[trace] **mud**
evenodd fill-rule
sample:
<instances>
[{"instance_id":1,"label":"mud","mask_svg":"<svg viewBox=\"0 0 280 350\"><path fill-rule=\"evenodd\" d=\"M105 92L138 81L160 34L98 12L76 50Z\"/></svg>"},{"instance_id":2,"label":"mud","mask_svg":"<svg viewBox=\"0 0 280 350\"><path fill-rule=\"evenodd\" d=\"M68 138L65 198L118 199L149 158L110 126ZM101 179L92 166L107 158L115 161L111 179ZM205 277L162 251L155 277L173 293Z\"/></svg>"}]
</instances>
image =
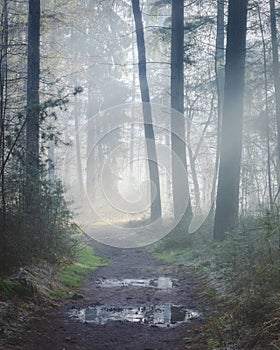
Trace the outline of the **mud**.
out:
<instances>
[{"instance_id":1,"label":"mud","mask_svg":"<svg viewBox=\"0 0 280 350\"><path fill-rule=\"evenodd\" d=\"M186 341L190 344L192 337L200 338L199 334L205 321L204 302L200 292L200 283L198 279L180 267L171 266L156 259L145 249L119 249L92 242L95 252L99 255L110 260L109 264L92 272L85 282L81 292L84 297L76 300L65 300L60 307L53 308L36 316L26 333L25 337L15 339L14 344L8 349L35 350L135 350L174 350L193 349L192 345L186 345ZM202 342L198 349L208 349ZM160 281L166 281L160 288ZM102 315L99 322L97 314Z\"/></svg>"}]
</instances>

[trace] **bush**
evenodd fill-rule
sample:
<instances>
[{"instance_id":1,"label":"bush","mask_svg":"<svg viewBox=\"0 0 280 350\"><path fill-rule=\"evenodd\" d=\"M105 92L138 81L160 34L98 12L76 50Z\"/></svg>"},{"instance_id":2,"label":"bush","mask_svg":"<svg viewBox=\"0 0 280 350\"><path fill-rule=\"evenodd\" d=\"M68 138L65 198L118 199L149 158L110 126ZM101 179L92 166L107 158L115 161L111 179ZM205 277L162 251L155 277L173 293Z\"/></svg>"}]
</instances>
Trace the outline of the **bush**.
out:
<instances>
[{"instance_id":1,"label":"bush","mask_svg":"<svg viewBox=\"0 0 280 350\"><path fill-rule=\"evenodd\" d=\"M207 278L209 285L209 294L213 286L217 294L213 304L213 315L206 325L206 330L211 346L224 348L230 344L235 343L238 348L259 349L265 349L275 348L279 348L280 330L280 261L279 238L279 214L277 209L272 212L267 210L258 218L252 219L252 217L243 221L243 230L238 233L228 233L225 241L217 243L213 242L210 226L205 225L197 232L192 235L184 234L184 247L175 240L172 242L171 236L154 246L154 252L159 257L177 264L187 266ZM176 233L180 236L182 232Z\"/></svg>"},{"instance_id":2,"label":"bush","mask_svg":"<svg viewBox=\"0 0 280 350\"><path fill-rule=\"evenodd\" d=\"M0 244L0 267L3 273L14 269L14 267L21 266L28 264L35 259L43 259L53 263L57 263L75 256L76 253L78 230L72 219L72 215L68 209L67 204L63 196L63 190L60 182L50 183L46 181L41 181L41 187L40 200L37 208L31 215L25 213L24 209L19 204L11 203L7 206L5 214L5 228L2 232L1 237L1 242L5 244ZM3 228L3 222L0 222Z\"/></svg>"}]
</instances>

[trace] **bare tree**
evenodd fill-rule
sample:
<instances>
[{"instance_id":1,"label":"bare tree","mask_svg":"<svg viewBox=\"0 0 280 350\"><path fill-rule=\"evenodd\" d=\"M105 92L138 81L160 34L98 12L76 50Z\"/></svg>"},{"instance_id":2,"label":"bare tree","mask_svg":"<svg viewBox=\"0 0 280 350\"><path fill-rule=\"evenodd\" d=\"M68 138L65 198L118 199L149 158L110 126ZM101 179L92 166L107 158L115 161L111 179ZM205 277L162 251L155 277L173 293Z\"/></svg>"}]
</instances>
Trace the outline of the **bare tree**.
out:
<instances>
[{"instance_id":1,"label":"bare tree","mask_svg":"<svg viewBox=\"0 0 280 350\"><path fill-rule=\"evenodd\" d=\"M160 187L158 166L154 132L153 125L149 89L147 78L146 59L145 44L143 26L142 16L139 3L139 0L132 0L132 5L135 23L138 53L138 64L140 85L143 110L144 123L144 127L147 151L149 171L151 184L150 188L151 194L151 221L154 221L162 216L161 203ZM155 191L153 188L155 185Z\"/></svg>"}]
</instances>

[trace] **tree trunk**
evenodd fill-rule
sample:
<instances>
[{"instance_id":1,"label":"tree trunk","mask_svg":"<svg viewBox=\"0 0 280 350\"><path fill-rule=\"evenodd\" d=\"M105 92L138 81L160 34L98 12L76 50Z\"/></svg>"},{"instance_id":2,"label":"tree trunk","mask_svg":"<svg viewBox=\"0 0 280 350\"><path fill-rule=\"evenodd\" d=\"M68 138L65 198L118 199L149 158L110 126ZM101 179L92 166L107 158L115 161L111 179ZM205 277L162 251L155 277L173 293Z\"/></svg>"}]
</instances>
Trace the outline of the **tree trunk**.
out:
<instances>
[{"instance_id":1,"label":"tree trunk","mask_svg":"<svg viewBox=\"0 0 280 350\"><path fill-rule=\"evenodd\" d=\"M160 187L158 166L154 133L150 100L149 90L146 71L146 59L144 35L143 28L142 15L140 9L139 0L132 0L132 5L136 29L136 33L138 53L138 64L140 85L144 122L144 127L148 160L150 180L151 210L151 221L155 221L162 216L161 202Z\"/></svg>"},{"instance_id":2,"label":"tree trunk","mask_svg":"<svg viewBox=\"0 0 280 350\"><path fill-rule=\"evenodd\" d=\"M270 0L270 14L271 36L272 51L273 63L273 74L275 94L275 104L276 114L277 136L277 174L278 188L280 188L280 86L279 63L279 58L278 49L277 34L276 15L275 4L275 0Z\"/></svg>"},{"instance_id":3,"label":"tree trunk","mask_svg":"<svg viewBox=\"0 0 280 350\"><path fill-rule=\"evenodd\" d=\"M217 149L216 154L214 175L213 182L211 198L215 198L216 192L216 188L217 176L219 167L220 153L221 124L222 115L223 109L224 87L224 71L225 49L224 44L225 36L224 32L225 28L224 17L225 19L224 13L225 7L224 0L217 0L217 20L216 39L215 62L215 69L216 81L218 109L217 118L218 116L217 125Z\"/></svg>"},{"instance_id":4,"label":"tree trunk","mask_svg":"<svg viewBox=\"0 0 280 350\"><path fill-rule=\"evenodd\" d=\"M246 44L247 4L247 0L229 0L229 7L225 74L224 105L224 110L222 122L220 160L216 206L214 226L214 240L224 240L226 232L237 229L238 218L239 198L240 167L241 163L242 137L243 103Z\"/></svg>"},{"instance_id":5,"label":"tree trunk","mask_svg":"<svg viewBox=\"0 0 280 350\"><path fill-rule=\"evenodd\" d=\"M132 122L130 126L130 153L129 160L130 158L129 177L130 181L134 182L134 161L135 135L135 124L134 126L135 118L135 109L136 108L132 107L132 113L131 118ZM135 63L136 59L135 50L135 46L133 43L132 48L132 60L133 64L132 73L132 103L136 103L136 76ZM133 41L134 39L134 34L133 36Z\"/></svg>"},{"instance_id":6,"label":"tree trunk","mask_svg":"<svg viewBox=\"0 0 280 350\"><path fill-rule=\"evenodd\" d=\"M96 126L95 119L93 119L98 112L98 102L95 96L96 94L92 87L92 83L89 83L88 90L87 114L87 123L88 121L87 128L87 167L86 184L87 192L90 197L94 194L94 185L95 169L97 165L95 164L96 144L95 146L96 139L96 135L95 137L96 132L95 128Z\"/></svg>"},{"instance_id":7,"label":"tree trunk","mask_svg":"<svg viewBox=\"0 0 280 350\"><path fill-rule=\"evenodd\" d=\"M48 167L48 178L50 183L54 183L55 181L55 171L54 167L55 161L55 141L53 140L49 140L48 145L48 162L49 160Z\"/></svg>"},{"instance_id":8,"label":"tree trunk","mask_svg":"<svg viewBox=\"0 0 280 350\"><path fill-rule=\"evenodd\" d=\"M39 97L40 60L40 0L29 0L28 34L28 68L27 75L27 110L26 133L26 200L27 212L33 216L38 207L39 185L39 116L40 112Z\"/></svg>"},{"instance_id":9,"label":"tree trunk","mask_svg":"<svg viewBox=\"0 0 280 350\"><path fill-rule=\"evenodd\" d=\"M172 177L173 197L174 217L175 221L182 218L185 214L188 219L192 216L192 212L190 202L189 186L187 172L186 150L185 135L184 102L184 0L172 0L172 27L171 50L171 106L172 110L171 115L171 137L172 159ZM184 211L186 207L186 202L189 203L186 214ZM182 165L179 168L178 166L178 159ZM180 174L183 166L184 174ZM177 113L173 110L180 112L181 116Z\"/></svg>"},{"instance_id":10,"label":"tree trunk","mask_svg":"<svg viewBox=\"0 0 280 350\"><path fill-rule=\"evenodd\" d=\"M215 62L216 84L217 88L218 106L218 115L221 119L223 108L223 104L224 82L224 59L225 55L224 53L225 49L224 44L224 37L225 39L224 31L225 27L224 20L224 0L217 0L217 18L216 41Z\"/></svg>"},{"instance_id":11,"label":"tree trunk","mask_svg":"<svg viewBox=\"0 0 280 350\"><path fill-rule=\"evenodd\" d=\"M80 110L78 106L77 96L75 96L74 101L73 113L74 117L75 127L75 136L76 156L77 168L78 188L79 194L79 198L83 203L84 197L83 182L82 169L81 152L81 148L79 132L79 120Z\"/></svg>"},{"instance_id":12,"label":"tree trunk","mask_svg":"<svg viewBox=\"0 0 280 350\"><path fill-rule=\"evenodd\" d=\"M6 191L5 168L5 127L7 96L7 78L8 66L7 62L8 46L8 7L7 0L4 0L2 7L2 27L1 31L0 72L0 140L1 158L0 162L1 174L1 204L2 206L0 216L1 214L0 223L1 232L0 239L0 252L3 262L5 262L5 257L7 252L6 221Z\"/></svg>"},{"instance_id":13,"label":"tree trunk","mask_svg":"<svg viewBox=\"0 0 280 350\"><path fill-rule=\"evenodd\" d=\"M257 8L260 28L262 41L263 61L264 68L264 72L265 104L265 131L266 135L267 155L267 163L268 181L268 185L269 199L270 209L272 209L273 205L272 185L271 168L271 161L270 140L269 119L269 112L268 91L268 84L266 50L263 25L262 23L259 5L257 5Z\"/></svg>"}]
</instances>

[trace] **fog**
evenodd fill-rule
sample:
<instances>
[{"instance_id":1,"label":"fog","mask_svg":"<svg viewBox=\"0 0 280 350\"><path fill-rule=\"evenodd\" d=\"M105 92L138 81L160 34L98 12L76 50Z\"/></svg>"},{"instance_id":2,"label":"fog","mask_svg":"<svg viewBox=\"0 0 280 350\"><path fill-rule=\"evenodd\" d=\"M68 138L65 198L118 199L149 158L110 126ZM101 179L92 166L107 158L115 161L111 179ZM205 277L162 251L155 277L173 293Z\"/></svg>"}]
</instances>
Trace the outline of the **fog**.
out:
<instances>
[{"instance_id":1,"label":"fog","mask_svg":"<svg viewBox=\"0 0 280 350\"><path fill-rule=\"evenodd\" d=\"M76 222L87 232L91 231L94 227L107 224L114 226L116 230L121 229L122 233L127 231L127 237L122 239L122 243L113 243L124 245L137 244L141 245L153 242L163 237L175 227L183 216L189 204L187 200L183 203L179 216L174 214L172 190L172 181L171 164L172 154L170 142L170 119L171 111L168 107L152 104L153 125L156 137L157 159L160 177L160 188L162 211L162 220L150 221L150 213L151 203L155 200L156 185L150 181L144 129L142 107L141 102L116 106L98 113L87 120L72 138L71 146L67 147L63 164L63 177L67 197L73 208ZM189 225L190 233L200 227L210 210L213 202L212 193L214 174L214 166L213 155L197 129L183 116L177 113L177 118L184 118L187 129L191 128L191 136L186 148L196 155L197 179L203 192L200 196L200 203L195 203L195 196L191 195L194 214L193 218ZM187 182L188 174L179 158L175 156L175 169L181 173L182 183ZM147 230L147 237L143 241L143 229ZM139 242L137 237L141 231L141 238ZM134 239L131 238L132 231Z\"/></svg>"},{"instance_id":2,"label":"fog","mask_svg":"<svg viewBox=\"0 0 280 350\"><path fill-rule=\"evenodd\" d=\"M57 75L56 88L61 87L60 93L69 99L66 109L58 113L57 125L61 131L61 143L50 156L55 164L56 174L51 176L61 177L77 223L82 227L109 224L124 228L150 227L151 204L155 199L157 186L150 181L149 166L147 155L147 143L145 139L138 71L138 54L133 16L130 2L99 1L87 2L77 1L75 6L61 5L63 22L54 21L51 30L42 40L46 45L42 47L49 54L43 65L50 72L49 79ZM172 183L172 153L170 120L172 113L170 106L171 8L168 3L162 5L144 2L142 10L147 61L147 74L149 86L159 174L162 211L162 219L155 230L167 235L178 222L175 217L182 218L187 208L192 207L193 219L187 224L189 232L195 232L205 221L215 199L218 163L219 130L220 126L218 101L215 77L216 23L210 19L216 16L216 6L204 7L202 3L193 3L185 15L185 21L194 25L185 29L185 77L184 115L178 115L178 119L183 118L186 129L185 135L180 137L185 144L187 168L173 155L173 171L181 174L182 187L188 184L190 197L181 206L178 215L174 215ZM244 161L258 169L252 182L244 167L241 174L241 208L243 213L254 213L259 209L261 201L267 202L266 180L262 179L263 161L257 163L257 159L264 159L265 148L252 153L247 151L252 145L252 138L259 135L258 124L253 121L254 128L246 128L246 123L250 123L264 106L258 105L254 110L247 90L245 96L245 115L244 142L250 145L243 150ZM253 62L254 54L249 50L247 56L248 62ZM251 65L247 70L247 77L255 76ZM248 30L249 43L255 39L255 34ZM51 10L46 3L46 11Z\"/></svg>"}]
</instances>

